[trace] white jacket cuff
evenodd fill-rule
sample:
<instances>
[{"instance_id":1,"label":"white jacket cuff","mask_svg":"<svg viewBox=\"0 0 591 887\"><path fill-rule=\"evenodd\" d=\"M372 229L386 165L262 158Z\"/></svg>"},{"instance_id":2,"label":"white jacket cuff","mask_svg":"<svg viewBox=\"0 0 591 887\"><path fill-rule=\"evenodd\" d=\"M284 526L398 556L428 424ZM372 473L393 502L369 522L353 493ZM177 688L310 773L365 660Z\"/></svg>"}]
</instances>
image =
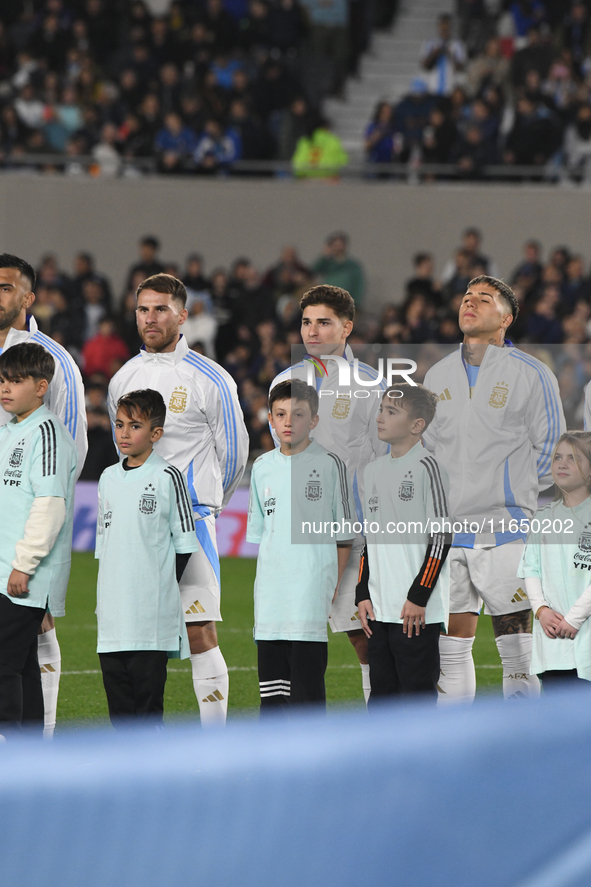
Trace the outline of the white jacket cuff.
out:
<instances>
[{"instance_id":1,"label":"white jacket cuff","mask_svg":"<svg viewBox=\"0 0 591 887\"><path fill-rule=\"evenodd\" d=\"M49 554L53 547L66 518L66 509L65 500L60 497L36 497L33 502L25 525L23 538L16 544L15 551L16 556L12 563L12 568L29 575L33 575L40 561Z\"/></svg>"},{"instance_id":2,"label":"white jacket cuff","mask_svg":"<svg viewBox=\"0 0 591 887\"><path fill-rule=\"evenodd\" d=\"M588 617L591 616L591 586L590 584L564 617L566 621L575 628L579 630Z\"/></svg>"},{"instance_id":3,"label":"white jacket cuff","mask_svg":"<svg viewBox=\"0 0 591 887\"><path fill-rule=\"evenodd\" d=\"M524 580L527 595L531 605L534 617L535 617L541 606L549 606L544 598L541 581L540 577L529 577Z\"/></svg>"}]
</instances>

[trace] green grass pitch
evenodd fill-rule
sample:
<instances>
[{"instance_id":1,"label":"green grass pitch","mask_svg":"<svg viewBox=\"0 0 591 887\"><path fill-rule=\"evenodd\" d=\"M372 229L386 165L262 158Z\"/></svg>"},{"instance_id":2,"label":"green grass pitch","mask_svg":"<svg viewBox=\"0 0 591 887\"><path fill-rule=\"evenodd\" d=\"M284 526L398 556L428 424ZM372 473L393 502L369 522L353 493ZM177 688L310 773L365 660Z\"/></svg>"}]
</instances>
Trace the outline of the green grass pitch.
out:
<instances>
[{"instance_id":1,"label":"green grass pitch","mask_svg":"<svg viewBox=\"0 0 591 887\"><path fill-rule=\"evenodd\" d=\"M58 706L58 726L97 725L108 722L106 702L96 650L96 619L95 615L97 562L91 553L74 553L65 617L55 621L62 652L62 674ZM221 563L223 623L218 624L219 641L230 671L229 718L256 716L258 709L258 686L256 670L256 648L252 639L253 613L253 589L256 561L251 559L225 558ZM361 676L354 651L344 634L332 635L329 630L329 660L326 682L329 707L362 707ZM198 708L193 689L188 661L171 660L169 667L165 699L165 718L169 721L182 716L198 718ZM474 649L479 693L500 692L501 668L493 636L490 617L481 617Z\"/></svg>"}]
</instances>

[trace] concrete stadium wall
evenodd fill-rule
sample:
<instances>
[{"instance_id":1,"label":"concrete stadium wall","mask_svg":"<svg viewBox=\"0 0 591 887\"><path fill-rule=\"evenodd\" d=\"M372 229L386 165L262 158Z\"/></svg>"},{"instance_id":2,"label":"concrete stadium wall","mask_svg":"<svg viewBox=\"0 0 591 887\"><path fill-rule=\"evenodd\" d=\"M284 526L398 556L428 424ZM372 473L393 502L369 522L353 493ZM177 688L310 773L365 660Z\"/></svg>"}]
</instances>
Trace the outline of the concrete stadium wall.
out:
<instances>
[{"instance_id":1,"label":"concrete stadium wall","mask_svg":"<svg viewBox=\"0 0 591 887\"><path fill-rule=\"evenodd\" d=\"M99 268L111 278L118 294L129 264L135 260L138 237L151 232L161 237L163 259L182 263L189 251L197 250L205 256L208 272L240 255L247 255L262 269L274 262L283 244L295 243L306 263L317 258L327 233L340 228L350 232L352 253L364 263L368 277L367 305L375 309L383 302L400 300L404 280L410 275L412 254L425 248L435 253L439 273L459 242L461 230L468 225L478 225L484 233L484 252L496 260L501 275L508 275L518 261L524 239L532 236L540 239L546 250L563 241L591 260L591 194L588 190L538 186L506 185L500 186L434 185L414 186L383 182L297 182L289 179L263 180L214 180L176 179L100 180L14 174L0 175L0 247L36 262L44 252L55 251L64 267L69 268L76 252L82 248L94 252Z\"/></svg>"}]
</instances>

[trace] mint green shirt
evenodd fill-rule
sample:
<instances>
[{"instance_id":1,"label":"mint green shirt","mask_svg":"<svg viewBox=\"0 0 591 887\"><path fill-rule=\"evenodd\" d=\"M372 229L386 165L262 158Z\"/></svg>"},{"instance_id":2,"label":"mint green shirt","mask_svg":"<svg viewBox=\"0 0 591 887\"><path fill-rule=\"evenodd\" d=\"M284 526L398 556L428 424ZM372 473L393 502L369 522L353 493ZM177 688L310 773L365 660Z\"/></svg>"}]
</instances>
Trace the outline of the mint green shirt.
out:
<instances>
[{"instance_id":1,"label":"mint green shirt","mask_svg":"<svg viewBox=\"0 0 591 887\"><path fill-rule=\"evenodd\" d=\"M0 513L2 522L0 537L0 591L7 596L7 586L16 552L16 544L23 538L25 527L34 499L40 497L62 497L66 504L66 518L52 549L40 562L28 583L29 593L24 597L9 597L10 601L18 605L45 608L48 604L53 615L62 616L65 612L65 599L70 571L74 502L74 493L77 458L76 447L66 427L43 405L20 423L14 418L0 429Z\"/></svg>"},{"instance_id":2,"label":"mint green shirt","mask_svg":"<svg viewBox=\"0 0 591 887\"><path fill-rule=\"evenodd\" d=\"M570 509L561 502L553 502L538 510L532 519L532 525L536 532L530 531L523 552L518 572L520 578L540 577L544 598L550 607L565 616L591 582L591 498L587 498L579 505ZM532 654L530 670L532 674L540 674L547 670L567 670L576 669L580 678L591 680L591 618L585 621L574 639L548 638L538 620L534 618ZM566 532L565 527L573 531Z\"/></svg>"},{"instance_id":3,"label":"mint green shirt","mask_svg":"<svg viewBox=\"0 0 591 887\"><path fill-rule=\"evenodd\" d=\"M99 480L99 502L95 558L99 559L97 598L98 639L97 652L148 650L163 650L174 656L188 657L188 643L176 573L176 553L190 553L198 550L194 520L186 481L182 473L153 452L142 466L126 471L120 463L106 469Z\"/></svg>"},{"instance_id":4,"label":"mint green shirt","mask_svg":"<svg viewBox=\"0 0 591 887\"><path fill-rule=\"evenodd\" d=\"M338 577L337 542L352 540L356 533L349 528L356 519L354 502L345 466L341 459L313 441L305 450L294 456L284 456L278 448L257 458L252 469L246 541L260 543L254 592L255 617L254 640L280 640L327 641L326 625ZM341 530L331 537L330 528L324 533L324 523L338 521Z\"/></svg>"}]
</instances>

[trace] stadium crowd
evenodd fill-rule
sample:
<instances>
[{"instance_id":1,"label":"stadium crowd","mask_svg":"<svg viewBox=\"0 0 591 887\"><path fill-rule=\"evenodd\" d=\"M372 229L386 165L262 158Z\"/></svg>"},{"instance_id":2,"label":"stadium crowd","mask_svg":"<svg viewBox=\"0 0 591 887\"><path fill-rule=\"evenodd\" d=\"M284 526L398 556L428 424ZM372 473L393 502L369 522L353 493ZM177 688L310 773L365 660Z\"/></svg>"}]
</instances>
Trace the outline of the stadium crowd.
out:
<instances>
[{"instance_id":1,"label":"stadium crowd","mask_svg":"<svg viewBox=\"0 0 591 887\"><path fill-rule=\"evenodd\" d=\"M299 139L318 128L318 104L325 94L340 94L346 76L368 44L373 22L393 14L393 0L335 0L329 5L310 0L171 0L166 15L153 15L145 0L5 0L0 11L0 164L10 169L22 155L63 154L73 157L92 155L94 174L117 175L124 159L138 170L146 158L156 158L160 173L190 171L210 174L239 159L291 159ZM85 169L74 159L65 166L67 174L77 174Z\"/></svg>"},{"instance_id":2,"label":"stadium crowd","mask_svg":"<svg viewBox=\"0 0 591 887\"><path fill-rule=\"evenodd\" d=\"M457 321L459 305L470 279L482 273L504 273L483 250L481 232L467 227L455 252L436 277L434 256L427 252L416 253L404 293L377 312L364 308L364 272L362 264L350 254L347 234L338 231L330 235L315 262L307 266L293 246L286 246L272 267L260 270L248 257L238 257L226 267L207 269L204 258L196 252L187 257L184 267L160 259L158 240L152 236L141 238L138 261L129 267L124 293L114 295L108 277L95 267L92 255L81 251L76 257L72 275L60 268L56 255L45 255L38 269L37 298L31 309L41 330L66 347L80 365L86 385L90 448L82 477L94 480L115 457L106 406L106 390L109 379L140 346L135 317L135 289L146 276L165 270L183 280L188 290L188 318L183 328L190 347L220 362L236 380L251 442L251 452L257 453L273 447L267 424L267 393L272 379L290 364L291 346L301 343L299 299L313 283L328 283L344 287L354 295L358 312L350 344L377 343L412 346L433 343L446 347L462 340ZM512 342L583 347L591 341L591 277L583 257L564 246L553 247L545 254L541 244L530 239L523 245L523 256L508 276L520 306L520 315L508 334ZM589 379L578 379L580 364L564 358L562 367L554 367L571 424L581 423L581 385Z\"/></svg>"},{"instance_id":3,"label":"stadium crowd","mask_svg":"<svg viewBox=\"0 0 591 887\"><path fill-rule=\"evenodd\" d=\"M459 36L454 38L452 17L441 15L436 36L424 45L420 59L422 76L414 79L407 94L399 103L379 102L365 135L366 156L370 162L415 161L437 164L458 164L460 175L467 179L480 179L487 164L544 166L549 163L558 170L589 178L591 170L591 8L584 0L566 3L555 0L510 0L499 5L499 12L494 16L485 0L459 1L456 23Z\"/></svg>"}]
</instances>

